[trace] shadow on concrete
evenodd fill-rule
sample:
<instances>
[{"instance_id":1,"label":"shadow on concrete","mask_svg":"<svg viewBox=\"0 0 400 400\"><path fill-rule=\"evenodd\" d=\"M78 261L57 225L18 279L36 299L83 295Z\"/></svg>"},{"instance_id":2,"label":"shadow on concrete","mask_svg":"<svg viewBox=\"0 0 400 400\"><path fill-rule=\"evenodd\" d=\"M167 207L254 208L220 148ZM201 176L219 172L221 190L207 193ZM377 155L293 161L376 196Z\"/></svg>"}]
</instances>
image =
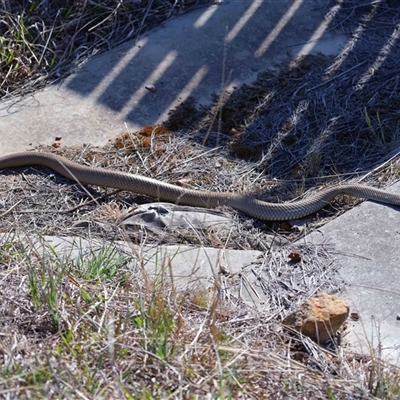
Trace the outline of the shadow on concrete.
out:
<instances>
[{"instance_id":1,"label":"shadow on concrete","mask_svg":"<svg viewBox=\"0 0 400 400\"><path fill-rule=\"evenodd\" d=\"M221 106L216 108L217 118L211 129L198 135L198 140L213 146L228 143L233 155L258 161L260 173L280 179L293 180L295 185L304 179L319 177L330 177L345 173L362 173L371 168L387 154L400 146L400 95L398 88L400 49L398 45L400 34L399 2L395 7L386 3L369 2L357 7L351 2L333 2L323 21L330 21L330 29L335 30L339 29L349 39L338 55L309 54L298 56L298 51L278 68L262 71L253 85L244 85L224 98Z\"/></svg>"},{"instance_id":2,"label":"shadow on concrete","mask_svg":"<svg viewBox=\"0 0 400 400\"><path fill-rule=\"evenodd\" d=\"M323 1L309 2L301 0L283 1L276 3L258 0L244 2L232 1L196 11L176 21L172 21L143 37L137 42L129 42L91 61L90 66L81 68L67 83L68 88L83 97L89 97L117 113L126 121L138 126L159 123L165 119L170 109L190 96L194 96L200 104L210 104L210 94L222 86L228 88L253 81L256 77L257 73L286 58L286 51L293 50L314 51L331 39L331 34L325 29L324 10L319 8ZM157 92L153 93L145 89L145 85L155 85ZM333 46L338 47L343 40L338 37Z\"/></svg>"},{"instance_id":3,"label":"shadow on concrete","mask_svg":"<svg viewBox=\"0 0 400 400\"><path fill-rule=\"evenodd\" d=\"M210 146L229 141L234 155L244 158L260 159L260 170L277 178L288 179L335 174L363 169L399 145L399 119L400 97L396 88L400 52L396 46L399 35L399 5L388 2L318 1L291 0L277 3L256 0L247 2L224 3L194 12L177 21L170 22L135 42L129 42L93 60L65 83L69 89L104 106L133 127L159 124L169 119L176 122L170 127L175 130L189 128L199 130L196 139ZM222 103L210 111L211 96L217 87L225 90ZM190 107L176 107L189 98ZM156 92L146 91L146 85L155 85ZM218 117L213 125L212 118L217 113ZM197 108L190 101L196 98ZM201 130L208 125L208 132Z\"/></svg>"},{"instance_id":4,"label":"shadow on concrete","mask_svg":"<svg viewBox=\"0 0 400 400\"><path fill-rule=\"evenodd\" d=\"M343 50L338 56L310 55L293 58L280 66L279 71L263 71L251 87L244 87L232 94L223 106L218 130L227 135L234 129L234 137L230 139L233 153L240 157L261 160L260 167L276 178L290 179L332 175L351 172L369 168L379 159L400 145L400 94L398 90L398 71L400 27L399 9L381 7L374 5L361 7L354 16L354 6L341 10L332 22L341 25L347 18L347 23L341 27L349 38ZM397 22L387 23L397 18Z\"/></svg>"}]
</instances>

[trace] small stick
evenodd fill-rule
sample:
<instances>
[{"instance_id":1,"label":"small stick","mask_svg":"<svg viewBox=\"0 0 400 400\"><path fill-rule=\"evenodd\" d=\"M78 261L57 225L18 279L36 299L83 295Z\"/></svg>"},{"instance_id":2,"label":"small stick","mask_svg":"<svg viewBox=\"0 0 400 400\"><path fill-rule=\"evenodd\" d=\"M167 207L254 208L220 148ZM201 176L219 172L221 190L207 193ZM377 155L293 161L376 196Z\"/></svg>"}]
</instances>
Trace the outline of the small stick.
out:
<instances>
[{"instance_id":1,"label":"small stick","mask_svg":"<svg viewBox=\"0 0 400 400\"><path fill-rule=\"evenodd\" d=\"M21 200L19 201L12 206L6 211L1 214L0 213L0 218L4 217L5 216L10 212L18 205L23 201Z\"/></svg>"},{"instance_id":2,"label":"small stick","mask_svg":"<svg viewBox=\"0 0 400 400\"><path fill-rule=\"evenodd\" d=\"M329 83L338 78L351 71L352 70L357 68L361 66L367 62L366 60L362 62L343 72L328 80L311 88L306 90L308 92L309 92L322 86Z\"/></svg>"}]
</instances>

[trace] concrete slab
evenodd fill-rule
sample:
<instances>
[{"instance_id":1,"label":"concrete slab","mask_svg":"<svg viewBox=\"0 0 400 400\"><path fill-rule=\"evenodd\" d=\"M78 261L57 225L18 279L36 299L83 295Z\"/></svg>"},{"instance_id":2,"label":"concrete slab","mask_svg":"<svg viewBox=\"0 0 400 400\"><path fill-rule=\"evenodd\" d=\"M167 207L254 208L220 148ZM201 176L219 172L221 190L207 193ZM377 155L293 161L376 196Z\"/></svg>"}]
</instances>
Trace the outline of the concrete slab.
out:
<instances>
[{"instance_id":1,"label":"concrete slab","mask_svg":"<svg viewBox=\"0 0 400 400\"><path fill-rule=\"evenodd\" d=\"M129 244L125 242L115 242L111 243L99 240L89 240L78 237L35 236L30 234L28 243L40 254L45 258L48 253L51 257L55 251L60 260L69 260L73 261L90 258L104 250L109 246L114 246L118 253L129 258L129 270L139 273L143 269L150 278L158 279L163 276L171 282L177 290L190 290L199 289L207 291L214 286L216 278L220 284L222 275L224 277L226 289L231 293L239 297L233 288L232 281L237 281L238 274L243 274L249 266L259 264L257 260L264 253L254 250L232 250L184 245L158 246ZM246 287L240 294L241 299L256 307L262 307L266 299L266 295L259 289L252 292L249 288L259 286L256 282L258 278L249 274ZM10 239L8 235L1 234L0 238ZM23 237L15 238L16 240L28 241Z\"/></svg>"},{"instance_id":2,"label":"concrete slab","mask_svg":"<svg viewBox=\"0 0 400 400\"><path fill-rule=\"evenodd\" d=\"M275 2L260 0L244 1L226 1L214 6L183 15L135 41L128 42L91 60L78 71L62 82L33 95L0 103L0 128L2 135L0 155L28 149L39 144L51 144L57 136L61 136L63 145L79 145L86 143L102 146L111 138L126 130L125 123L132 129L137 129L145 125L159 123L166 119L169 110L190 96L194 96L200 103L207 104L211 101L210 95L214 92L219 92L222 86L230 87L253 81L257 73L288 56L319 51L331 54L338 53L346 38L326 32L330 19L324 19L326 0L282 0ZM146 90L145 85L154 85L158 90L154 93Z\"/></svg>"},{"instance_id":3,"label":"concrete slab","mask_svg":"<svg viewBox=\"0 0 400 400\"><path fill-rule=\"evenodd\" d=\"M293 310L301 303L308 299L307 295L313 294L328 287L336 290L335 267L326 272L326 265L331 263L325 247L305 246L297 247L303 256L301 264L293 264L288 256L292 250L289 246L274 250L268 254L254 250L237 250L187 245L139 245L126 241L115 241L111 242L95 239L86 239L79 237L42 236L31 234L21 234L10 237L10 234L0 234L0 240L12 240L27 244L44 258L53 257L55 252L59 260L68 264L72 262L80 265L87 262L105 251L109 254L114 254L116 259L121 256L125 260L120 267L140 277L145 276L159 282L170 283L177 291L192 292L199 289L201 293L211 293L215 287L224 297L240 304L243 302L252 308L261 311L270 320L276 321L285 314L285 310Z\"/></svg>"},{"instance_id":4,"label":"concrete slab","mask_svg":"<svg viewBox=\"0 0 400 400\"><path fill-rule=\"evenodd\" d=\"M370 202L364 202L305 238L302 242L317 244L328 242L334 245L335 260L341 265L340 274L345 283L346 290L341 297L345 298L350 304L350 312L356 312L359 316L358 321L349 322L349 331L347 339L354 351L369 355L373 352L379 354L392 363L400 365L400 302L400 259L399 255L400 243L400 214L398 209L384 206ZM387 191L400 193L400 184L396 184Z\"/></svg>"}]
</instances>

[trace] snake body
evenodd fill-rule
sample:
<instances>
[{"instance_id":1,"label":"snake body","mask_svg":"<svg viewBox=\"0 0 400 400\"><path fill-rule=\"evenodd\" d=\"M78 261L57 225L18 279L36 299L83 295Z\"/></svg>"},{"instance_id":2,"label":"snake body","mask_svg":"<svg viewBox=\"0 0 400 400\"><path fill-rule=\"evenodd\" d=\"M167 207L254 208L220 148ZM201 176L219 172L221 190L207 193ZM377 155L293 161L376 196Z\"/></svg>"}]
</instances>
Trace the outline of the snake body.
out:
<instances>
[{"instance_id":1,"label":"snake body","mask_svg":"<svg viewBox=\"0 0 400 400\"><path fill-rule=\"evenodd\" d=\"M47 167L72 180L82 183L130 191L164 201L192 206L207 208L214 208L218 206L229 206L257 219L275 221L298 219L316 212L335 198L338 194L346 194L367 199L381 203L400 206L400 195L389 193L379 189L359 184L346 184L333 186L305 199L289 203L268 203L246 195L227 192L221 192L201 191L188 189L162 182L152 178L122 172L114 170L88 167L51 153L29 152L20 152L0 157L0 169L21 167L34 165Z\"/></svg>"}]
</instances>

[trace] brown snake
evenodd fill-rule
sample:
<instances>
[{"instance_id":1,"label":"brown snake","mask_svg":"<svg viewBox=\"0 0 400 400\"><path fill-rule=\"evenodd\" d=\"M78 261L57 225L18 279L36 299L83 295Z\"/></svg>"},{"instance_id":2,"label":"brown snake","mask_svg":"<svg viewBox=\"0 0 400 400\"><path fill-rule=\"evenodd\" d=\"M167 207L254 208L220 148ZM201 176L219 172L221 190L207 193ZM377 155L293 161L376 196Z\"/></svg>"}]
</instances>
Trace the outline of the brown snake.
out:
<instances>
[{"instance_id":1,"label":"brown snake","mask_svg":"<svg viewBox=\"0 0 400 400\"><path fill-rule=\"evenodd\" d=\"M37 165L47 167L70 179L78 182L129 191L149 196L158 200L187 205L206 208L214 208L218 206L228 206L243 212L252 217L264 220L276 221L298 219L313 213L319 210L340 193L372 200L381 203L400 206L400 195L388 193L382 190L359 184L346 184L334 186L326 189L308 198L290 203L269 203L244 195L235 193L202 191L187 189L146 177L107 169L87 167L71 161L63 157L50 153L28 152L20 152L0 157L0 169Z\"/></svg>"}]
</instances>

